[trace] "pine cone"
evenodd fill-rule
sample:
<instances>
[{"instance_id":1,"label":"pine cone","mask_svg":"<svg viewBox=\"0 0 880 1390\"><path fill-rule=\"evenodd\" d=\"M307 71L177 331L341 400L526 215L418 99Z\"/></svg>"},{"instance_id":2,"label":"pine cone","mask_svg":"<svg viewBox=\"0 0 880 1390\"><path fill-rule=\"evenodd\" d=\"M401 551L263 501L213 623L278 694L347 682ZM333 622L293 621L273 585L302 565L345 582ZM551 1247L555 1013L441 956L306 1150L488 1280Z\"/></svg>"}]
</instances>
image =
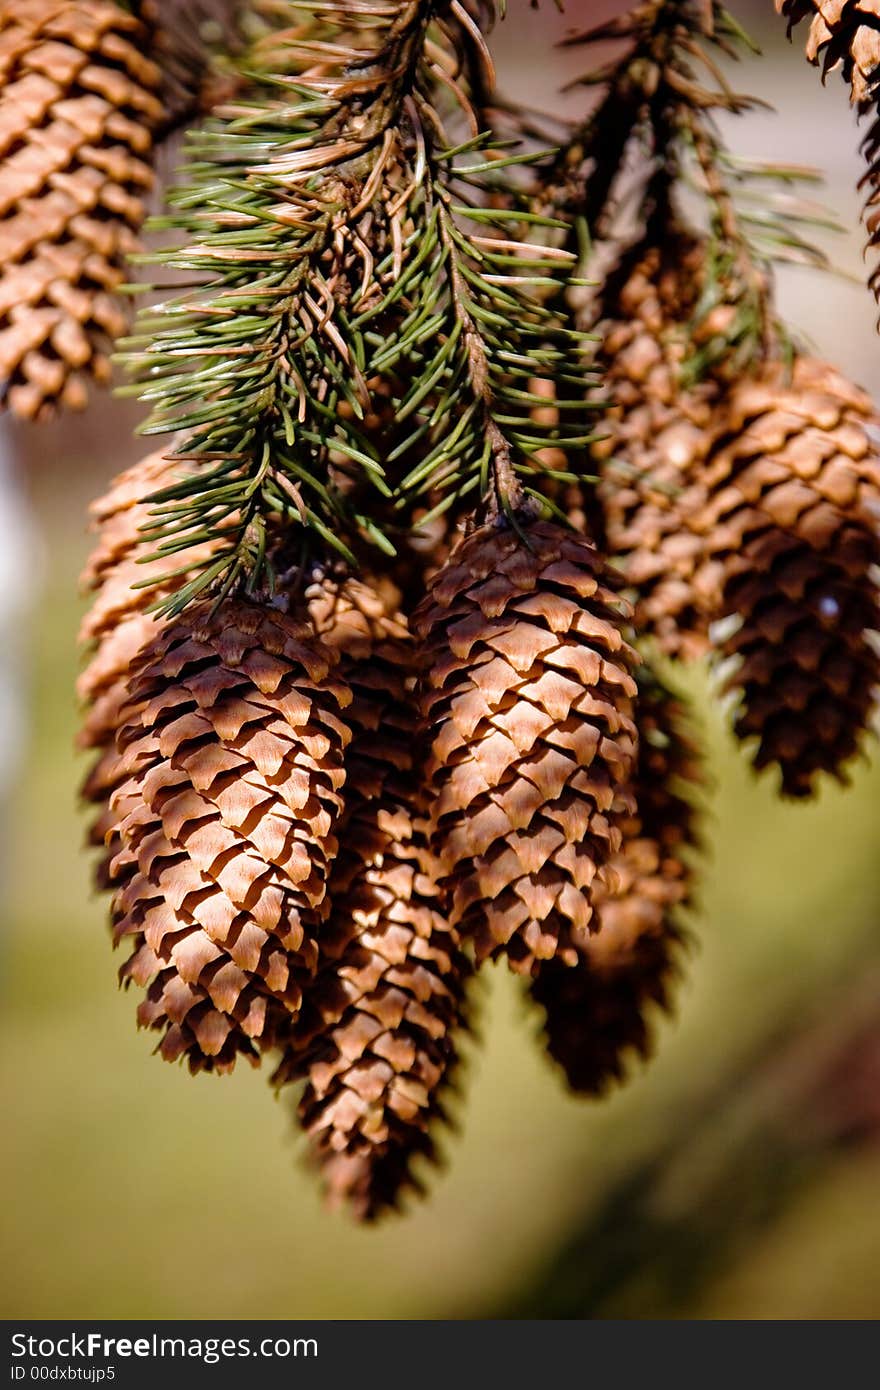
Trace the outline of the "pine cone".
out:
<instances>
[{"instance_id":1,"label":"pine cone","mask_svg":"<svg viewBox=\"0 0 880 1390\"><path fill-rule=\"evenodd\" d=\"M722 387L715 379L685 390L680 381L684 347L683 326L695 306L704 255L699 241L673 232L662 246L634 247L609 277L594 325L602 337L601 358L612 404L606 418L607 436L592 447L600 475L598 494L604 513L605 549L637 592L635 623L638 632L653 635L664 654L689 658L700 656L708 650L707 621L694 585L704 541L687 522L703 494L700 474L711 445L713 416Z\"/></svg>"},{"instance_id":2,"label":"pine cone","mask_svg":"<svg viewBox=\"0 0 880 1390\"><path fill-rule=\"evenodd\" d=\"M100 809L89 830L88 842L102 849L95 876L99 890L109 887L108 867L119 846L111 833L115 818L108 805L120 774L114 745L121 713L129 698L129 672L132 664L158 633L162 622L149 610L168 590L167 583L135 588L173 568L165 558L138 564L138 556L151 548L140 530L150 522L150 495L172 483L181 470L181 463L158 450L119 475L108 490L90 509L98 540L81 576L81 587L95 592L95 601L80 626L79 642L90 655L77 683L77 693L87 711L77 741L79 748L96 750L97 755L81 788L82 797ZM207 546L199 548L200 555L211 549Z\"/></svg>"},{"instance_id":3,"label":"pine cone","mask_svg":"<svg viewBox=\"0 0 880 1390\"><path fill-rule=\"evenodd\" d=\"M561 1065L573 1090L590 1095L602 1095L610 1084L624 1080L626 1058L631 1052L646 1058L651 1048L650 1005L668 1009L682 943L676 913L690 901L692 854L697 842L694 811L695 790L702 782L701 764L683 704L653 674L642 671L636 713L639 735L639 757L630 788L636 808L624 823L622 848L611 860L595 904L601 929L582 946L577 966L568 969L555 961L542 964L531 986L532 997L544 1009L547 1052Z\"/></svg>"},{"instance_id":4,"label":"pine cone","mask_svg":"<svg viewBox=\"0 0 880 1390\"><path fill-rule=\"evenodd\" d=\"M237 0L174 0L138 0L138 16L149 25L152 39L151 52L161 71L161 97L164 115L162 130L174 129L201 111L207 111L236 92L238 84L226 66L222 71L213 58L216 51L227 57L239 55L242 45L242 17L246 7ZM270 7L260 16L277 27L285 17L276 10L273 17ZM255 9L253 0L247 11Z\"/></svg>"},{"instance_id":5,"label":"pine cone","mask_svg":"<svg viewBox=\"0 0 880 1390\"><path fill-rule=\"evenodd\" d=\"M122 979L151 984L139 1020L164 1032L160 1049L169 1059L185 1053L193 1070L233 1064L227 1049L269 1045L300 1007L303 982L315 974L318 958L317 935L328 911L327 876L337 846L333 831L342 805L343 751L349 735L338 714L351 697L345 685L330 676L335 656L315 638L311 628L269 608L231 599L214 612L209 604L195 605L182 618L165 624L131 669L131 694L117 738L121 784L110 799L122 848L112 862L114 939L133 938L134 952L122 971Z\"/></svg>"},{"instance_id":6,"label":"pine cone","mask_svg":"<svg viewBox=\"0 0 880 1390\"><path fill-rule=\"evenodd\" d=\"M354 698L346 715L354 734L347 756L347 797L339 851L331 876L332 911L320 944L325 959L274 1079L279 1084L302 1078L307 1082L298 1113L323 1172L331 1204L347 1202L359 1219L373 1219L395 1204L404 1188L418 1186L410 1168L414 1155L433 1156L432 1122L443 1116L442 1098L457 1060L453 1032L462 1025L466 961L438 909L436 890L428 873L418 803L421 796L415 715L410 690L414 654L404 618L389 611L375 590L354 579L338 584L327 578L308 591L310 615L324 641L340 653L340 674L350 683Z\"/></svg>"},{"instance_id":7,"label":"pine cone","mask_svg":"<svg viewBox=\"0 0 880 1390\"><path fill-rule=\"evenodd\" d=\"M727 688L742 690L742 708L735 725L740 738L758 738L755 766L780 765L783 793L799 798L810 794L818 771L840 774L842 765L853 756L871 714L880 667L872 633L879 625L874 567L880 563L880 469L875 440L877 420L870 398L821 361L798 357L789 381L785 366L769 365L761 379L735 387L726 410L725 430L705 471L710 500L696 523L712 542L700 584L720 617L738 616L741 625L722 643L722 654L740 659Z\"/></svg>"},{"instance_id":8,"label":"pine cone","mask_svg":"<svg viewBox=\"0 0 880 1390\"><path fill-rule=\"evenodd\" d=\"M478 961L506 953L513 969L530 974L538 962L556 956L573 964L592 924L591 886L599 868L619 847L627 800L623 791L635 757L635 732L631 717L633 653L623 640L620 625L628 614L595 550L582 538L554 523L526 521L524 537L502 523L481 526L454 549L413 618L414 629L425 641L422 713L431 740L430 761L432 848L438 862L450 923L475 944Z\"/></svg>"},{"instance_id":9,"label":"pine cone","mask_svg":"<svg viewBox=\"0 0 880 1390\"><path fill-rule=\"evenodd\" d=\"M91 528L100 537L81 576L81 585L88 590L98 590L109 575L138 552L142 542L141 528L149 524L151 509L150 497L176 480L184 470L181 460L170 456L167 447L153 452L122 472L113 479L107 492L90 505Z\"/></svg>"},{"instance_id":10,"label":"pine cone","mask_svg":"<svg viewBox=\"0 0 880 1390\"><path fill-rule=\"evenodd\" d=\"M126 278L125 260L136 244L151 182L152 129L162 119L158 69L143 53L147 32L138 19L109 0L19 0L0 9L0 389L11 411L29 420L46 418L60 404L79 409L85 404L87 377L106 384L110 377L109 347L127 325L127 313L113 293Z\"/></svg>"}]
</instances>

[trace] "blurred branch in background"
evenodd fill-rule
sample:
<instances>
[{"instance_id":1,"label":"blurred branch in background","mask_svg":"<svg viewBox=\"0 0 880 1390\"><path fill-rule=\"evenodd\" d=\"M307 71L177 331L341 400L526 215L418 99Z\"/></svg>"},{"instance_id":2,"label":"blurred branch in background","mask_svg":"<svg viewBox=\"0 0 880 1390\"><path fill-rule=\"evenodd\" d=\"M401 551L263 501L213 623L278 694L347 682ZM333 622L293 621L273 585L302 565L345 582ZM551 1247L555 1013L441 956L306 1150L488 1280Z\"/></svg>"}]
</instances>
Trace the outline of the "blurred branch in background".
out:
<instances>
[{"instance_id":1,"label":"blurred branch in background","mask_svg":"<svg viewBox=\"0 0 880 1390\"><path fill-rule=\"evenodd\" d=\"M843 1150L875 1143L880 1135L880 970L874 945L874 963L867 973L853 963L818 1007L805 1001L765 1037L748 1060L670 1119L673 1137L641 1161L572 1225L572 1234L552 1262L495 1315L510 1318L623 1318L693 1316L702 1292L818 1181Z\"/></svg>"}]
</instances>

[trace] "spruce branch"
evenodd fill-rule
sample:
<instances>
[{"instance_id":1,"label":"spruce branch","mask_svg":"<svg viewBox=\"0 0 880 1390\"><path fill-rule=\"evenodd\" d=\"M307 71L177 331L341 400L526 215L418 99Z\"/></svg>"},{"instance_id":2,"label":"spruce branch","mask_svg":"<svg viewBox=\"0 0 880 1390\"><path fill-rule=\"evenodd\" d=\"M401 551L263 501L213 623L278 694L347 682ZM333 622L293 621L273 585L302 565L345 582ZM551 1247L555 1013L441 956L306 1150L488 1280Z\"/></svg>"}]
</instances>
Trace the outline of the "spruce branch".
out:
<instances>
[{"instance_id":1,"label":"spruce branch","mask_svg":"<svg viewBox=\"0 0 880 1390\"><path fill-rule=\"evenodd\" d=\"M610 40L626 43L622 57L595 67L569 86L603 89L594 112L577 128L558 162L559 174L567 178L568 207L584 216L596 235L601 235L612 210L612 195L630 143L636 138L643 142L653 160L666 167L669 179L678 173L678 158L673 139L683 116L720 110L740 112L760 103L733 91L726 82L711 49L733 58L748 41L716 0L646 0L627 14L566 39L563 46L591 47Z\"/></svg>"},{"instance_id":2,"label":"spruce branch","mask_svg":"<svg viewBox=\"0 0 880 1390\"><path fill-rule=\"evenodd\" d=\"M265 37L252 53L252 73L262 78L253 98L232 103L191 140L187 182L173 194L165 225L186 238L154 258L190 278L186 290L145 315L126 355L141 397L152 405L147 433L184 432L188 478L156 495L151 538L159 555L176 556L210 532L220 546L167 605L175 613L202 592L271 591L280 553L286 570L331 547L353 565L365 543L391 553L416 498L438 512L467 500L510 511L523 501L522 481L543 469L543 449L581 450L591 437L585 340L559 308L576 257L551 243L560 221L530 212L522 171L544 155L510 148L480 126L467 75L482 73L478 97L485 98L492 72L481 30L492 20L487 7L412 0L398 9L352 2L317 13L306 25ZM536 421L535 379L551 375L557 387L556 418ZM398 438L389 450L370 423L389 416Z\"/></svg>"},{"instance_id":3,"label":"spruce branch","mask_svg":"<svg viewBox=\"0 0 880 1390\"><path fill-rule=\"evenodd\" d=\"M555 205L587 218L594 232L610 240L619 235L620 211L635 212L646 238L658 245L692 216L681 192L696 192L704 210L696 233L706 242L706 283L690 333L695 339L718 306L725 306L725 330L693 348L685 372L693 381L722 357L732 372L769 356L789 353L788 334L773 312L771 286L773 267L781 261L829 269L828 257L809 240L812 230L837 226L824 209L791 191L818 180L814 170L735 160L727 150L715 120L719 112L742 114L765 104L732 88L721 63L757 49L718 0L648 0L624 16L567 40L568 44L591 46L611 39L626 43L622 55L593 69L572 85L600 86L603 95L556 162Z\"/></svg>"}]
</instances>

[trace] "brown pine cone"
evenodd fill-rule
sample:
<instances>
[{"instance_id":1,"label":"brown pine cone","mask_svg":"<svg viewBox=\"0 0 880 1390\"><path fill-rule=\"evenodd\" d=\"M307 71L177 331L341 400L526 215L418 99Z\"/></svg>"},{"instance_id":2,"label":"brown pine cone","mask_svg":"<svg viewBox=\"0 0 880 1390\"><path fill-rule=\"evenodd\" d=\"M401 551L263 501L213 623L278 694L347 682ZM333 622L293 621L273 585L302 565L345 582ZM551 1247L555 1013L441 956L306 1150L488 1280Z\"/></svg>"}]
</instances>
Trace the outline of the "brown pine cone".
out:
<instances>
[{"instance_id":1,"label":"brown pine cone","mask_svg":"<svg viewBox=\"0 0 880 1390\"><path fill-rule=\"evenodd\" d=\"M93 502L88 509L92 528L99 538L81 576L81 584L84 589L97 590L111 572L138 552L142 541L141 528L149 524L151 508L148 499L155 493L168 486L185 472L185 465L163 448L152 452L113 478L107 492Z\"/></svg>"},{"instance_id":2,"label":"brown pine cone","mask_svg":"<svg viewBox=\"0 0 880 1390\"><path fill-rule=\"evenodd\" d=\"M480 526L458 545L434 579L412 622L425 647L421 713L430 739L431 839L451 924L474 943L478 962L505 954L514 970L531 974L539 961L557 956L573 964L594 923L591 890L597 871L619 847L626 804L625 788L635 757L633 654L620 633L628 612L594 548L562 525L524 518L522 535L502 522Z\"/></svg>"},{"instance_id":3,"label":"brown pine cone","mask_svg":"<svg viewBox=\"0 0 880 1390\"><path fill-rule=\"evenodd\" d=\"M602 338L600 357L612 404L603 423L608 434L592 447L600 476L598 494L604 515L604 548L636 591L635 625L639 632L653 636L664 653L685 658L698 657L708 651L707 620L693 586L704 543L687 521L703 496L701 473L711 446L713 417L723 387L716 378L685 389L680 380L686 341L682 329L695 309L704 254L700 241L672 231L662 245L638 245L626 254L607 280L593 325ZM712 323L705 323L702 332L712 332Z\"/></svg>"},{"instance_id":4,"label":"brown pine cone","mask_svg":"<svg viewBox=\"0 0 880 1390\"><path fill-rule=\"evenodd\" d=\"M108 864L119 848L110 835L114 819L109 804L119 772L114 744L122 710L129 698L129 671L134 660L156 635L162 623L149 609L170 590L166 582L138 588L148 579L158 580L174 565L165 558L138 564L138 556L153 549L150 542L145 542L141 529L150 523L150 505L146 498L174 481L185 465L157 450L118 476L107 491L90 509L98 540L81 576L82 588L94 591L95 598L80 627L79 642L89 656L77 683L77 693L86 711L77 742L80 748L96 750L96 756L80 791L84 799L98 807L98 814L89 830L88 841L103 850L95 870L98 888L109 887ZM198 549L198 556L210 552L210 545Z\"/></svg>"},{"instance_id":5,"label":"brown pine cone","mask_svg":"<svg viewBox=\"0 0 880 1390\"><path fill-rule=\"evenodd\" d=\"M541 966L531 988L532 997L543 1008L547 1051L563 1069L573 1090L597 1096L625 1078L627 1055L648 1056L651 1047L650 1006L668 1009L683 941L676 914L690 901L693 853L697 844L695 798L703 779L700 758L683 704L655 675L642 669L635 715L639 731L639 755L631 786L635 809L624 823L622 848L610 861L596 904L601 929L583 945L577 965L570 970L553 961Z\"/></svg>"},{"instance_id":6,"label":"brown pine cone","mask_svg":"<svg viewBox=\"0 0 880 1390\"><path fill-rule=\"evenodd\" d=\"M332 869L334 907L320 943L323 956L339 955L357 932L357 922L347 921L338 908L338 899L380 861L389 841L393 816L386 808L396 795L401 795L416 782L417 752L413 742L416 719L413 703L414 649L405 616L397 608L394 593L383 593L381 584L331 572L316 575L305 594L310 621L321 640L339 655L338 673L352 690L352 702L345 715L354 737L346 755L347 789L339 852ZM383 828L376 824L380 806Z\"/></svg>"},{"instance_id":7,"label":"brown pine cone","mask_svg":"<svg viewBox=\"0 0 880 1390\"><path fill-rule=\"evenodd\" d=\"M789 378L787 367L771 363L760 379L735 387L726 409L725 427L705 472L709 501L696 523L706 536L708 554L700 584L718 616L739 619L739 627L721 643L722 654L739 659L727 687L743 692L736 730L741 738L757 738L755 766L779 765L785 795L809 796L820 771L841 775L841 768L854 754L872 713L880 667L874 632L879 627L875 568L880 562L880 467L876 443L877 417L869 397L824 362L798 357Z\"/></svg>"},{"instance_id":8,"label":"brown pine cone","mask_svg":"<svg viewBox=\"0 0 880 1390\"><path fill-rule=\"evenodd\" d=\"M311 619L325 642L340 653L339 669L354 693L346 715L354 736L346 757L347 799L331 881L332 911L320 941L324 962L274 1078L277 1084L305 1078L306 1086L298 1110L333 1206L346 1202L359 1219L370 1220L396 1204L404 1189L419 1186L410 1167L415 1155L433 1156L432 1124L443 1115L443 1097L457 1060L454 1034L462 1025L467 963L440 912L428 866L418 804L422 792L411 684L414 656L405 618L389 609L372 587L351 578L338 583L327 577L307 590Z\"/></svg>"},{"instance_id":9,"label":"brown pine cone","mask_svg":"<svg viewBox=\"0 0 880 1390\"><path fill-rule=\"evenodd\" d=\"M312 628L268 607L231 599L214 611L209 603L192 606L180 619L165 623L131 668L131 694L117 737L119 767L111 803L121 847L112 862L114 940L133 938L134 951L121 976L150 986L139 1020L163 1033L160 1050L168 1058L186 1055L193 1070L233 1064L226 1047L268 1046L299 1009L303 982L314 976L318 959L317 936L328 912L327 877L337 846L334 830L342 805L343 751L350 735L338 712L351 700L347 687L331 675L335 655L315 638Z\"/></svg>"},{"instance_id":10,"label":"brown pine cone","mask_svg":"<svg viewBox=\"0 0 880 1390\"><path fill-rule=\"evenodd\" d=\"M125 259L135 248L152 180L150 163L154 128L162 120L158 67L143 54L148 32L137 18L110 0L21 0L0 6L0 389L10 411L26 419L44 419L60 405L83 408L88 378L105 384L110 378L109 348L128 323L127 311L114 293L126 278Z\"/></svg>"}]
</instances>

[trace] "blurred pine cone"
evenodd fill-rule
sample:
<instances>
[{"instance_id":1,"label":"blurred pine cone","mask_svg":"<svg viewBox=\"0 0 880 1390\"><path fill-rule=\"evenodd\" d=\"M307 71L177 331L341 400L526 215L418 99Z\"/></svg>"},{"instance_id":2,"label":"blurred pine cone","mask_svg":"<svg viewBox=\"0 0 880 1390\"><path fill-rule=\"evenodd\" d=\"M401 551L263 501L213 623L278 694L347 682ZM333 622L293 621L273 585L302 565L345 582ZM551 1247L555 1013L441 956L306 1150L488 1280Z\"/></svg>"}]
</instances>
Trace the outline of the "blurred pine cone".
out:
<instances>
[{"instance_id":1,"label":"blurred pine cone","mask_svg":"<svg viewBox=\"0 0 880 1390\"><path fill-rule=\"evenodd\" d=\"M610 861L595 901L600 930L582 946L574 969L552 961L541 965L531 987L532 998L543 1008L547 1051L563 1069L573 1090L597 1096L625 1078L626 1058L632 1053L647 1057L651 1047L650 1006L668 1009L683 942L676 913L690 901L693 853L697 843L695 798L703 779L701 760L684 703L644 668L640 673L636 718L639 731L639 755L631 786L635 809L624 822L622 848Z\"/></svg>"},{"instance_id":2,"label":"blurred pine cone","mask_svg":"<svg viewBox=\"0 0 880 1390\"><path fill-rule=\"evenodd\" d=\"M207 111L219 101L235 92L238 82L226 63L221 70L216 60L218 53L227 58L241 50L243 42L241 18L256 8L277 28L284 23L285 17L277 7L254 0L185 0L138 0L137 14L150 28L152 57L161 69L162 133L166 133L201 111Z\"/></svg>"},{"instance_id":3,"label":"blurred pine cone","mask_svg":"<svg viewBox=\"0 0 880 1390\"><path fill-rule=\"evenodd\" d=\"M150 163L154 129L164 112L157 96L160 72L144 53L147 31L135 16L110 0L19 0L0 6L0 391L11 412L28 419L43 419L61 405L79 409L85 404L87 378L104 383L110 378L109 348L127 324L127 313L114 293L125 278L125 257L134 249L152 179Z\"/></svg>"},{"instance_id":4,"label":"blurred pine cone","mask_svg":"<svg viewBox=\"0 0 880 1390\"><path fill-rule=\"evenodd\" d=\"M697 239L672 231L659 244L639 244L629 251L610 274L595 313L594 329L602 336L600 355L612 405L604 421L608 435L592 447L600 475L598 494L604 514L605 549L637 592L635 620L637 631L653 636L663 653L687 658L702 655L708 648L707 621L694 587L704 540L688 524L696 503L703 498L701 472L711 446L713 416L721 391L721 383L711 379L685 389L680 378L687 343L684 327L698 299L704 251ZM714 331L712 322L702 325L702 333Z\"/></svg>"},{"instance_id":5,"label":"blurred pine cone","mask_svg":"<svg viewBox=\"0 0 880 1390\"><path fill-rule=\"evenodd\" d=\"M880 11L875 0L775 0L776 10L788 19L790 32L804 17L810 20L805 50L808 60L823 69L823 77L832 69L840 65L844 79L850 87L852 103L859 105L877 98L877 72L880 67L880 30L876 27Z\"/></svg>"},{"instance_id":6,"label":"blurred pine cone","mask_svg":"<svg viewBox=\"0 0 880 1390\"><path fill-rule=\"evenodd\" d=\"M193 606L181 619L165 623L131 669L131 694L117 738L121 783L110 801L122 847L110 866L115 941L133 937L134 950L121 975L149 989L138 1015L142 1024L162 1031L161 1053L170 1060L185 1054L192 1069L231 1067L237 1052L267 1045L300 1007L302 983L314 975L318 962L317 934L328 913L327 877L337 846L334 831L342 805L343 750L350 734L339 713L351 697L345 685L330 675L335 655L315 638L312 628L268 607L231 599L215 611L210 604Z\"/></svg>"},{"instance_id":7,"label":"blurred pine cone","mask_svg":"<svg viewBox=\"0 0 880 1390\"><path fill-rule=\"evenodd\" d=\"M877 453L877 417L870 398L825 363L801 356L792 368L770 363L759 380L743 382L731 392L722 433L705 473L710 498L697 524L710 541L701 584L719 616L738 619L739 627L722 641L721 651L740 660L727 686L743 693L735 729L741 738L758 738L755 766L779 765L785 795L809 796L818 771L837 773L855 752L872 712L880 668L874 631L880 626L875 568L880 562L880 466Z\"/></svg>"},{"instance_id":8,"label":"blurred pine cone","mask_svg":"<svg viewBox=\"0 0 880 1390\"><path fill-rule=\"evenodd\" d=\"M635 730L631 719L633 655L620 630L628 614L595 550L582 538L554 523L524 520L522 535L503 523L481 525L459 544L432 581L412 624L426 646L421 710L430 739L431 837L451 924L475 944L477 961L505 954L514 970L530 974L538 962L555 956L572 963L592 924L591 886L602 864L619 849L628 781L635 756Z\"/></svg>"},{"instance_id":9,"label":"blurred pine cone","mask_svg":"<svg viewBox=\"0 0 880 1390\"><path fill-rule=\"evenodd\" d=\"M322 1169L330 1203L348 1202L359 1219L372 1219L395 1204L404 1188L417 1185L410 1166L414 1155L434 1155L430 1124L443 1115L442 1098L457 1059L454 1035L463 1022L463 994L468 965L438 909L436 889L428 873L418 803L422 793L411 685L414 655L406 623L370 586L352 578L337 583L327 577L308 590L310 615L322 639L340 654L339 672L351 686L354 700L345 714L354 734L347 756L346 808L340 831L340 849L331 873L332 911L319 943L325 959L274 1078L280 1084L302 1078L307 1080L298 1113Z\"/></svg>"},{"instance_id":10,"label":"blurred pine cone","mask_svg":"<svg viewBox=\"0 0 880 1390\"><path fill-rule=\"evenodd\" d=\"M694 852L698 843L695 803L704 780L702 755L693 732L693 717L683 697L673 692L654 671L640 667L635 718L638 730L638 757L630 788L636 810L624 822L622 850L608 863L599 900L600 932L585 944L588 951L603 960L612 932L621 945L647 934L657 934L669 930L671 910L689 904L692 885Z\"/></svg>"}]
</instances>

